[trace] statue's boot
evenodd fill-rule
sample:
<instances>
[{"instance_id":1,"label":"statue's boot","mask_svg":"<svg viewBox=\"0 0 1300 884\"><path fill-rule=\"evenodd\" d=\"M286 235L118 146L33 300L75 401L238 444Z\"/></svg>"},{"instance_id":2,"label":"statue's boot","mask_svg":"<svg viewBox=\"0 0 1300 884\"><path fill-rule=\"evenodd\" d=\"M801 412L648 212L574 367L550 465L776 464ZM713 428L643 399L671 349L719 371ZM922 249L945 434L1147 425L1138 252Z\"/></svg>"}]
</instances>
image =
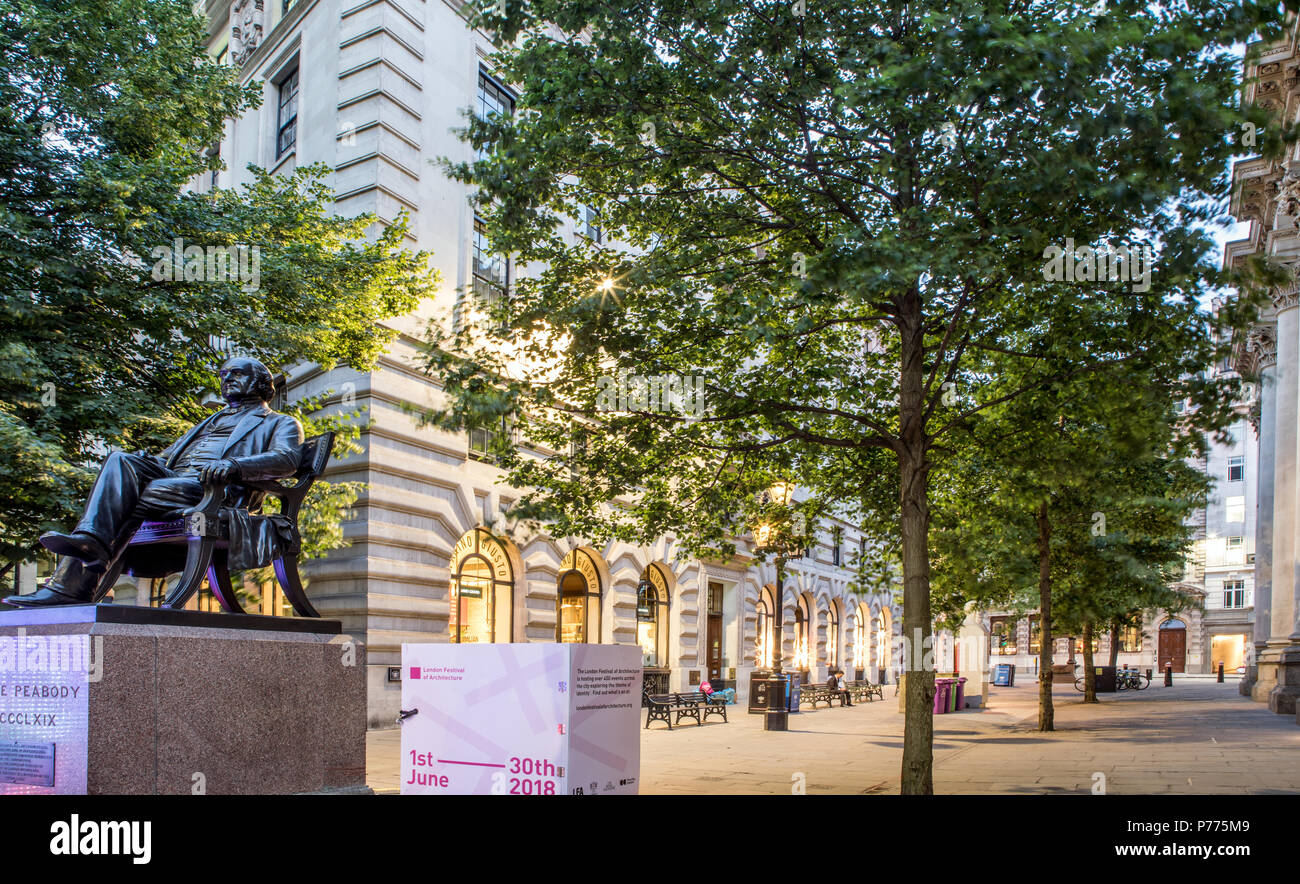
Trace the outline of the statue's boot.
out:
<instances>
[{"instance_id":1,"label":"statue's boot","mask_svg":"<svg viewBox=\"0 0 1300 884\"><path fill-rule=\"evenodd\" d=\"M94 590L103 575L103 571L90 570L80 559L64 556L51 576L35 593L24 595L12 595L2 600L6 603L18 607L37 607L85 604L92 602Z\"/></svg>"},{"instance_id":2,"label":"statue's boot","mask_svg":"<svg viewBox=\"0 0 1300 884\"><path fill-rule=\"evenodd\" d=\"M86 563L107 562L110 556L109 552L99 540L91 534L80 532L66 534L59 532L48 532L39 538L40 542L47 550L61 556L72 557Z\"/></svg>"}]
</instances>

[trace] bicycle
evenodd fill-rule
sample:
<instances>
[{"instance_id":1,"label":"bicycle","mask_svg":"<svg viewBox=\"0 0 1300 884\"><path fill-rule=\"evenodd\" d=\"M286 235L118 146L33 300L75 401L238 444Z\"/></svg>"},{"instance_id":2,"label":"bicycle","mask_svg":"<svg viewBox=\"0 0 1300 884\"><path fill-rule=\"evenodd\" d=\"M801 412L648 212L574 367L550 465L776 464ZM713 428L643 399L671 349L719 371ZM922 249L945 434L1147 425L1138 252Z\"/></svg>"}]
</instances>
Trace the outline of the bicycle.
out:
<instances>
[{"instance_id":1,"label":"bicycle","mask_svg":"<svg viewBox=\"0 0 1300 884\"><path fill-rule=\"evenodd\" d=\"M1136 690L1142 690L1149 686L1150 682L1150 677L1136 669L1124 669L1117 673L1117 685L1122 685L1121 689L1128 688L1132 688Z\"/></svg>"}]
</instances>

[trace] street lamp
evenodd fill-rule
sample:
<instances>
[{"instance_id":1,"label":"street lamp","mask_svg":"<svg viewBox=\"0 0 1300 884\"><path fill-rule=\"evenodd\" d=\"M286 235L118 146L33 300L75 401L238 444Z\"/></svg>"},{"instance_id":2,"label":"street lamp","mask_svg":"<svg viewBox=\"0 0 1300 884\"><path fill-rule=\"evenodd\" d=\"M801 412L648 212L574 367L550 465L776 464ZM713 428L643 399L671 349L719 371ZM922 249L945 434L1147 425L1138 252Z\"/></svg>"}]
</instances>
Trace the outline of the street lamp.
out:
<instances>
[{"instance_id":1,"label":"street lamp","mask_svg":"<svg viewBox=\"0 0 1300 884\"><path fill-rule=\"evenodd\" d=\"M782 671L784 569L787 559L801 556L800 549L780 523L774 520L758 523L753 530L755 552L775 554L776 578L775 602L772 623L772 669L768 679L767 701L764 718L764 729L770 731L788 731L787 678ZM788 521L788 507L794 492L794 484L782 481L774 484L763 495L763 502L773 504L783 510L780 514L782 522Z\"/></svg>"}]
</instances>

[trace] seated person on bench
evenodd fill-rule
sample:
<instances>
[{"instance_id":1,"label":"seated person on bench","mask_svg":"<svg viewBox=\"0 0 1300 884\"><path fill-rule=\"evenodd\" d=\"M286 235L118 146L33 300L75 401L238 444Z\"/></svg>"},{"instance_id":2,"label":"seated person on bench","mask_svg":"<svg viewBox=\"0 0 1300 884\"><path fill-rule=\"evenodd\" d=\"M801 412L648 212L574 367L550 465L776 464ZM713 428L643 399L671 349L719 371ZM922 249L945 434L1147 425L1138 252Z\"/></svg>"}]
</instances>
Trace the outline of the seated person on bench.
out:
<instances>
[{"instance_id":1,"label":"seated person on bench","mask_svg":"<svg viewBox=\"0 0 1300 884\"><path fill-rule=\"evenodd\" d=\"M836 693L840 696L842 706L852 706L851 698L848 689L841 684L840 680L843 675L843 671L837 669L832 672L829 677L827 683L827 688L831 691Z\"/></svg>"}]
</instances>

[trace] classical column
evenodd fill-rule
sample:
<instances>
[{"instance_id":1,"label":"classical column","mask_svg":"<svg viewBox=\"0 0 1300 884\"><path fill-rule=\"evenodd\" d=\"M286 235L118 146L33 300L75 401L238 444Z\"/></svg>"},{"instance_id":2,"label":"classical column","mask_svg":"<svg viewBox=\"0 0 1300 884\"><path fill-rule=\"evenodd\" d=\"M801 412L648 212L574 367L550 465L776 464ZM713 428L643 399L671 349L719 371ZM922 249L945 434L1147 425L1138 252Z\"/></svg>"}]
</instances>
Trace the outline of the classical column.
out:
<instances>
[{"instance_id":1,"label":"classical column","mask_svg":"<svg viewBox=\"0 0 1300 884\"><path fill-rule=\"evenodd\" d=\"M1259 390L1258 453L1256 472L1255 566L1252 647L1248 656L1246 675L1240 686L1241 693L1257 701L1265 701L1275 682L1260 683L1258 679L1258 660L1267 643L1271 630L1271 606L1272 580L1276 421L1276 332L1271 326L1261 326L1252 330L1249 339L1249 347L1257 368Z\"/></svg>"},{"instance_id":2,"label":"classical column","mask_svg":"<svg viewBox=\"0 0 1300 884\"><path fill-rule=\"evenodd\" d=\"M1300 548L1300 521L1297 517L1297 503L1300 496L1300 367L1300 311L1297 307L1297 288L1294 282L1274 294L1273 300L1277 316L1277 360L1275 368L1274 491L1270 605L1269 617L1270 629L1267 645L1259 657L1259 672L1255 692L1261 692L1266 683L1269 708L1276 713L1294 715L1300 687L1300 636L1296 635L1295 621L1297 585L1297 553Z\"/></svg>"}]
</instances>

